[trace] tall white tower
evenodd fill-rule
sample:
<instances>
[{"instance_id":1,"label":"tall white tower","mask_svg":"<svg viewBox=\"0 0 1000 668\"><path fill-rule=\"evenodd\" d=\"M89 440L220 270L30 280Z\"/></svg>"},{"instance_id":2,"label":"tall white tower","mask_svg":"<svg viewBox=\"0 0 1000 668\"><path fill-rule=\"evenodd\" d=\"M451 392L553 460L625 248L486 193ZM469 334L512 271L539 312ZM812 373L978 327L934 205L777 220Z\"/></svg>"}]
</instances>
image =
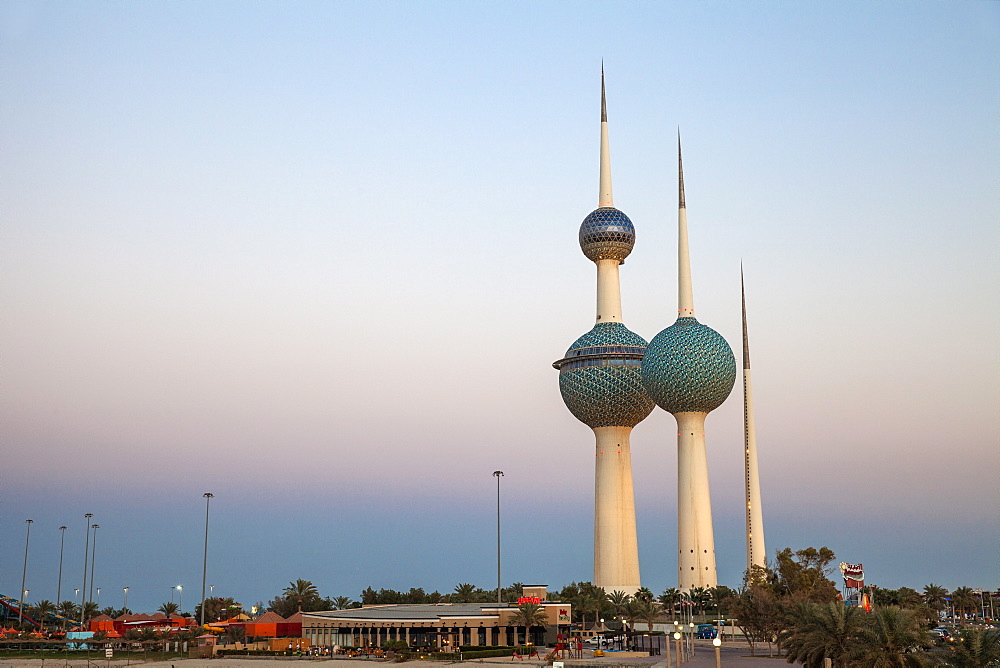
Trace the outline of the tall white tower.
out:
<instances>
[{"instance_id":1,"label":"tall white tower","mask_svg":"<svg viewBox=\"0 0 1000 668\"><path fill-rule=\"evenodd\" d=\"M678 317L675 323L658 334L649 344L641 366L642 384L656 404L674 415L677 423L678 473L678 587L685 591L695 587L712 587L717 585L717 573L704 427L707 414L722 404L729 395L735 382L736 364L731 348L720 334L699 322L694 316L694 308L680 139L678 134L679 201L678 222Z\"/></svg>"},{"instance_id":2,"label":"tall white tower","mask_svg":"<svg viewBox=\"0 0 1000 668\"><path fill-rule=\"evenodd\" d=\"M599 206L584 219L579 232L579 242L584 254L597 266L597 309L595 326L571 345L563 358L552 364L559 372L559 386L564 402L575 417L593 429L596 441L595 455L594 583L609 592L617 590L632 594L640 588L640 580L630 448L630 430L653 411L653 403L642 387L639 366L646 349L646 341L626 328L622 322L619 268L634 247L635 231L630 218L613 206L604 79L602 67Z\"/></svg>"},{"instance_id":3,"label":"tall white tower","mask_svg":"<svg viewBox=\"0 0 1000 668\"><path fill-rule=\"evenodd\" d=\"M745 483L747 570L754 566L765 566L766 553L758 468L752 392L745 295L742 266L741 267L741 294L743 349L743 384L744 406L745 460Z\"/></svg>"}]
</instances>

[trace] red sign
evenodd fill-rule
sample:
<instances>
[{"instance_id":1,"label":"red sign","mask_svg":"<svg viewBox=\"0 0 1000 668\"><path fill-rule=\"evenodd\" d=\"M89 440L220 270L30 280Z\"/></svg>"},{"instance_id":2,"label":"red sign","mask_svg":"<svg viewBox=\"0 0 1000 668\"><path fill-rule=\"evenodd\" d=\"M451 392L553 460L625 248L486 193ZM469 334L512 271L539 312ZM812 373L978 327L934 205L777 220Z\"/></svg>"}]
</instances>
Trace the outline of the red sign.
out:
<instances>
[{"instance_id":1,"label":"red sign","mask_svg":"<svg viewBox=\"0 0 1000 668\"><path fill-rule=\"evenodd\" d=\"M541 604L543 600L539 597L520 597L517 601L518 605L531 604Z\"/></svg>"}]
</instances>

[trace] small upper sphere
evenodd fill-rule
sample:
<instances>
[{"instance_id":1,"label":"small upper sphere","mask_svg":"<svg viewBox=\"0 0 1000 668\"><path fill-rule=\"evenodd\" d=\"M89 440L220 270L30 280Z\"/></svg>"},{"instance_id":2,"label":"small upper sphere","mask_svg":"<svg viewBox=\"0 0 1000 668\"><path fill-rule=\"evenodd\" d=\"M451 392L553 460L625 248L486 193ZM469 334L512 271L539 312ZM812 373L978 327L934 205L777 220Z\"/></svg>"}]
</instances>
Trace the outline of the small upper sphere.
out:
<instances>
[{"instance_id":1,"label":"small upper sphere","mask_svg":"<svg viewBox=\"0 0 1000 668\"><path fill-rule=\"evenodd\" d=\"M590 213L582 222L579 233L579 240L581 248L588 259L595 261L606 259L613 259L623 263L634 247L635 239L634 225L625 213L613 207L601 207Z\"/></svg>"},{"instance_id":2,"label":"small upper sphere","mask_svg":"<svg viewBox=\"0 0 1000 668\"><path fill-rule=\"evenodd\" d=\"M736 362L731 347L719 333L691 317L680 317L674 324L660 332L649 344L641 364L641 374L643 385L651 398L662 408L670 413L689 412L709 412L721 405L730 394L736 378Z\"/></svg>"}]
</instances>

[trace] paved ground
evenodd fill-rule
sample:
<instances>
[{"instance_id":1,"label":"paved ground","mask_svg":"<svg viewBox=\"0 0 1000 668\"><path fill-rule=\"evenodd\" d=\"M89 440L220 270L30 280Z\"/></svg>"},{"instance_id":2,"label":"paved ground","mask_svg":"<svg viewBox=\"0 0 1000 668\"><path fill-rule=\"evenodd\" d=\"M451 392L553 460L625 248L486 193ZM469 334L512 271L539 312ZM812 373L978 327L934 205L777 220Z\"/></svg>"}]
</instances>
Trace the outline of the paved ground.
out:
<instances>
[{"instance_id":1,"label":"paved ground","mask_svg":"<svg viewBox=\"0 0 1000 668\"><path fill-rule=\"evenodd\" d=\"M90 659L57 660L51 659L0 659L0 666L7 667L29 668L47 667L51 668L80 667L98 668L142 665L160 668L292 668L303 663L330 668L375 668L379 665L389 666L396 665L390 662L361 660L341 658L319 659L296 658L278 659L263 658L259 659L235 658L221 659L172 659L168 661L143 663L129 659ZM604 657L564 660L565 668L617 668L621 666L640 668L667 668L667 656L616 659L613 653L607 653ZM719 650L722 666L738 666L742 668L765 666L776 668L786 665L783 659L766 657L766 645L763 649L764 657L750 657L748 646L744 643L728 643ZM675 655L671 655L670 668L715 668L714 649L710 643L696 645L695 654L678 667ZM492 668L517 665L526 668L539 668L546 665L546 661L531 659L519 660L492 658L464 662L468 664L488 664ZM412 668L454 668L455 663L414 661L406 664Z\"/></svg>"}]
</instances>

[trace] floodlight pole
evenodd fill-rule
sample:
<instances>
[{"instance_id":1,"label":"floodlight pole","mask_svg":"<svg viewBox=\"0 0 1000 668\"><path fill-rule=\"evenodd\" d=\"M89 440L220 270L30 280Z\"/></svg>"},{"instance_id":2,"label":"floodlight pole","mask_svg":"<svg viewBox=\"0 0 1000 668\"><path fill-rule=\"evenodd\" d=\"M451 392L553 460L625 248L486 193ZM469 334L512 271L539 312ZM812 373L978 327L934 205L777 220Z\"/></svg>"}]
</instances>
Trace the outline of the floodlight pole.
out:
<instances>
[{"instance_id":1,"label":"floodlight pole","mask_svg":"<svg viewBox=\"0 0 1000 668\"><path fill-rule=\"evenodd\" d=\"M502 605L501 565L501 535L500 531L501 527L500 518L500 478L504 476L504 472L500 470L496 470L492 475L497 478L497 600L498 606Z\"/></svg>"},{"instance_id":2,"label":"floodlight pole","mask_svg":"<svg viewBox=\"0 0 1000 668\"><path fill-rule=\"evenodd\" d=\"M86 526L85 549L84 579L81 591L80 614L80 626L83 627L85 619L86 598L89 555L90 520L93 516L92 512L85 514Z\"/></svg>"},{"instance_id":3,"label":"floodlight pole","mask_svg":"<svg viewBox=\"0 0 1000 668\"><path fill-rule=\"evenodd\" d=\"M206 492L203 495L206 501L205 534L203 564L203 578L201 596L201 606L200 625L204 627L205 621L205 593L207 577L207 553L209 529L209 510L210 500L215 496L211 493Z\"/></svg>"},{"instance_id":4,"label":"floodlight pole","mask_svg":"<svg viewBox=\"0 0 1000 668\"><path fill-rule=\"evenodd\" d=\"M91 556L91 571L90 575L91 579L90 586L90 590L88 598L88 602L94 601L93 593L94 593L96 558L96 538L97 530L101 527L97 524L92 525L93 531L93 536Z\"/></svg>"},{"instance_id":5,"label":"floodlight pole","mask_svg":"<svg viewBox=\"0 0 1000 668\"><path fill-rule=\"evenodd\" d=\"M20 596L21 600L19 604L19 628L23 621L23 611L25 594L23 593L25 590L26 572L28 557L28 553L30 533L30 527L33 522L31 519L26 519L26 536L24 560L24 564L22 574L22 581L20 591L22 592Z\"/></svg>"}]
</instances>

